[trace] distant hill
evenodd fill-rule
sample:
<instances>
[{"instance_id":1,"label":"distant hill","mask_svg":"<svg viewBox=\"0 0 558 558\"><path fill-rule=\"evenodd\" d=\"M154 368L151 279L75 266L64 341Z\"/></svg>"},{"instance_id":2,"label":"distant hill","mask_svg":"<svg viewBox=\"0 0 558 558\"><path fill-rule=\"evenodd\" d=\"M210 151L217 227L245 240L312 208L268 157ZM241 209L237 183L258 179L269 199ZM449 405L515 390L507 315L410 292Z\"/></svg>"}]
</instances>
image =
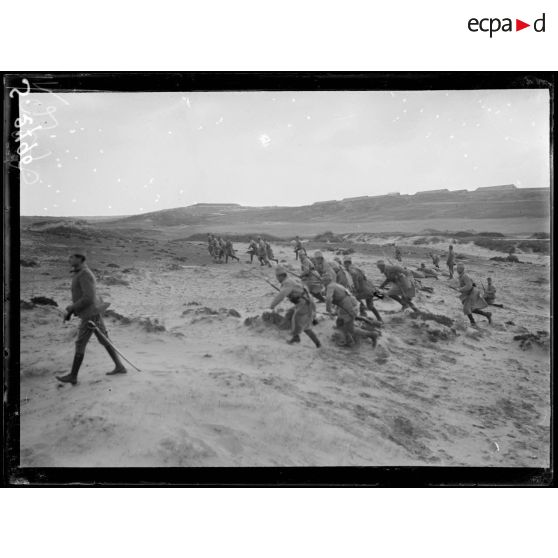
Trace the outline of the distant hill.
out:
<instances>
[{"instance_id":1,"label":"distant hill","mask_svg":"<svg viewBox=\"0 0 558 558\"><path fill-rule=\"evenodd\" d=\"M139 227L146 226L158 226L238 224L247 222L270 223L290 223L330 221L353 223L375 220L382 221L449 219L549 218L550 213L550 188L516 188L512 185L479 188L473 191L462 190L458 191L438 190L410 195L399 195L365 196L320 202L311 205L290 207L248 207L235 204L199 204L109 220L114 225Z\"/></svg>"}]
</instances>

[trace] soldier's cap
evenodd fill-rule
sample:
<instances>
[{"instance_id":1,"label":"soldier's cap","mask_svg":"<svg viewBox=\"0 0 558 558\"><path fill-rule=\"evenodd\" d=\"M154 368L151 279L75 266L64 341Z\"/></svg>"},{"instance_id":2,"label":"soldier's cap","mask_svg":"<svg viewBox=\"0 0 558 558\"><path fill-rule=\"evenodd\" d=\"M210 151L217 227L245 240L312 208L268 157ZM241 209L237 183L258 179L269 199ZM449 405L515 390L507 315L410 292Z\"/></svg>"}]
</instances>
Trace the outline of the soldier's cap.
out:
<instances>
[{"instance_id":1,"label":"soldier's cap","mask_svg":"<svg viewBox=\"0 0 558 558\"><path fill-rule=\"evenodd\" d=\"M334 261L340 263L342 263L342 261L340 257L339 256L335 256L337 257L334 257Z\"/></svg>"},{"instance_id":2,"label":"soldier's cap","mask_svg":"<svg viewBox=\"0 0 558 558\"><path fill-rule=\"evenodd\" d=\"M487 281L492 281L492 279L493 278L489 277L488 276Z\"/></svg>"},{"instance_id":3,"label":"soldier's cap","mask_svg":"<svg viewBox=\"0 0 558 558\"><path fill-rule=\"evenodd\" d=\"M384 266L384 268L386 264L385 263L383 260L378 260L376 263L377 266L379 267Z\"/></svg>"},{"instance_id":4,"label":"soldier's cap","mask_svg":"<svg viewBox=\"0 0 558 558\"><path fill-rule=\"evenodd\" d=\"M347 263L352 263L352 259L350 255L345 255L343 259L343 260L345 263L349 262Z\"/></svg>"},{"instance_id":5,"label":"soldier's cap","mask_svg":"<svg viewBox=\"0 0 558 558\"><path fill-rule=\"evenodd\" d=\"M70 255L75 256L80 256L84 258L85 259L87 255L85 249L84 249L80 247L75 247L71 249L70 250Z\"/></svg>"},{"instance_id":6,"label":"soldier's cap","mask_svg":"<svg viewBox=\"0 0 558 558\"><path fill-rule=\"evenodd\" d=\"M282 275L287 275L287 272L285 268L281 266L276 266L275 269L275 275L278 277Z\"/></svg>"},{"instance_id":7,"label":"soldier's cap","mask_svg":"<svg viewBox=\"0 0 558 558\"><path fill-rule=\"evenodd\" d=\"M465 268L464 264L460 263L458 263L456 267L456 269L465 269Z\"/></svg>"},{"instance_id":8,"label":"soldier's cap","mask_svg":"<svg viewBox=\"0 0 558 558\"><path fill-rule=\"evenodd\" d=\"M314 257L317 258L323 258L323 255L321 251L317 251L314 253Z\"/></svg>"}]
</instances>

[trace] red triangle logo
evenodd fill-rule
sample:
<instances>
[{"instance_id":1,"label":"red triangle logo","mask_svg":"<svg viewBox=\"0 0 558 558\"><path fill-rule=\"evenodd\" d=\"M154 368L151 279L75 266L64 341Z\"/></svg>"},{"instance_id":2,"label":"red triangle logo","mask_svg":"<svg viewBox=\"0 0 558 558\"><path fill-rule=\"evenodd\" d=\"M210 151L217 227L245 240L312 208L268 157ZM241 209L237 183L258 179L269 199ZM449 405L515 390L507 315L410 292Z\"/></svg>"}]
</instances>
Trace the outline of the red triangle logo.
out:
<instances>
[{"instance_id":1,"label":"red triangle logo","mask_svg":"<svg viewBox=\"0 0 558 558\"><path fill-rule=\"evenodd\" d=\"M516 31L519 31L526 28L530 26L531 25L522 21L523 20L516 19Z\"/></svg>"}]
</instances>

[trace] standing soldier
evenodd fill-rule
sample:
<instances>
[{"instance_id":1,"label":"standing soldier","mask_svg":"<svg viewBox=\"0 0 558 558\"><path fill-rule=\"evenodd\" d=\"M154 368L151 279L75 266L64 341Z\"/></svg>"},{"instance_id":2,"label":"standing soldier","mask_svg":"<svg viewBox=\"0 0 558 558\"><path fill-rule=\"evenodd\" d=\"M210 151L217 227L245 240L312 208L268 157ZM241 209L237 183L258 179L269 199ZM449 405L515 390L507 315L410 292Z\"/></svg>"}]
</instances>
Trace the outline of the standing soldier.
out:
<instances>
[{"instance_id":1,"label":"standing soldier","mask_svg":"<svg viewBox=\"0 0 558 558\"><path fill-rule=\"evenodd\" d=\"M352 258L348 255L344 257L344 264L346 269L351 276L353 281L355 298L360 301L360 315L366 315L366 311L362 302L364 300L366 304L366 308L371 311L379 322L383 321L378 311L375 307L373 301L374 295L378 295L378 290L370 280L369 281L362 270L352 264Z\"/></svg>"},{"instance_id":2,"label":"standing soldier","mask_svg":"<svg viewBox=\"0 0 558 558\"><path fill-rule=\"evenodd\" d=\"M235 251L231 240L227 239L225 242L225 263L228 263L228 258L230 257L234 259L238 262L240 261L238 257L235 255Z\"/></svg>"},{"instance_id":3,"label":"standing soldier","mask_svg":"<svg viewBox=\"0 0 558 558\"><path fill-rule=\"evenodd\" d=\"M294 244L295 260L299 260L299 252L304 253L305 255L306 252L298 235L297 235L295 239Z\"/></svg>"},{"instance_id":4,"label":"standing soldier","mask_svg":"<svg viewBox=\"0 0 558 558\"><path fill-rule=\"evenodd\" d=\"M460 299L463 304L463 313L469 318L471 325L477 325L472 314L474 313L481 315L487 318L489 324L491 324L491 312L486 312L481 309L488 306L475 284L469 276L465 274L465 266L460 262L456 267L459 281L459 286L457 290L460 292Z\"/></svg>"},{"instance_id":5,"label":"standing soldier","mask_svg":"<svg viewBox=\"0 0 558 558\"><path fill-rule=\"evenodd\" d=\"M449 245L449 251L447 259L447 264L449 271L449 278L452 279L454 275L453 274L453 270L455 263L455 254L453 250L453 245Z\"/></svg>"},{"instance_id":6,"label":"standing soldier","mask_svg":"<svg viewBox=\"0 0 558 558\"><path fill-rule=\"evenodd\" d=\"M270 308L272 310L286 297L295 305L291 320L292 332L292 338L286 342L291 344L300 342L300 333L303 331L314 343L317 348L321 346L320 342L312 329L312 324L315 317L316 306L307 289L297 279L287 276L287 272L282 266L277 266L275 269L276 276L282 287L271 303Z\"/></svg>"},{"instance_id":7,"label":"standing soldier","mask_svg":"<svg viewBox=\"0 0 558 558\"><path fill-rule=\"evenodd\" d=\"M270 244L268 241L265 241L266 255L268 261L275 261L278 265L279 261L274 256L274 254Z\"/></svg>"},{"instance_id":8,"label":"standing soldier","mask_svg":"<svg viewBox=\"0 0 558 558\"><path fill-rule=\"evenodd\" d=\"M415 288L414 283L402 267L394 265L387 265L381 260L377 262L377 266L386 278L379 288L382 289L389 283L393 284L387 295L401 304L403 310L408 307L412 308L413 310L418 311L412 300L415 294Z\"/></svg>"},{"instance_id":9,"label":"standing soldier","mask_svg":"<svg viewBox=\"0 0 558 558\"><path fill-rule=\"evenodd\" d=\"M402 261L402 254L400 249L397 245L393 245L395 246L395 259L400 262Z\"/></svg>"},{"instance_id":10,"label":"standing soldier","mask_svg":"<svg viewBox=\"0 0 558 558\"><path fill-rule=\"evenodd\" d=\"M323 289L320 275L317 272L313 263L307 255L306 252L301 252L300 255L301 271L301 275L300 277L303 283L308 289L311 295L319 301L325 303L325 299L322 293Z\"/></svg>"},{"instance_id":11,"label":"standing soldier","mask_svg":"<svg viewBox=\"0 0 558 558\"><path fill-rule=\"evenodd\" d=\"M72 298L73 303L66 307L65 321L70 320L73 314L81 319L78 331L73 362L70 374L55 377L61 382L76 384L79 370L84 358L86 346L93 333L105 348L114 363L115 367L111 372L107 372L107 375L123 374L127 372L118 355L107 339L108 335L104 322L101 315L106 306L97 294L95 277L85 262L86 258L84 250L76 250L68 259L74 275L71 286ZM99 332L90 325L90 320L95 325Z\"/></svg>"},{"instance_id":12,"label":"standing soldier","mask_svg":"<svg viewBox=\"0 0 558 558\"><path fill-rule=\"evenodd\" d=\"M434 266L438 269L440 269L439 266L439 262L440 258L438 254L435 254L429 253L429 255L431 258Z\"/></svg>"},{"instance_id":13,"label":"standing soldier","mask_svg":"<svg viewBox=\"0 0 558 558\"><path fill-rule=\"evenodd\" d=\"M345 337L345 341L344 346L350 347L354 345L355 325L355 319L358 313L359 304L355 297L350 292L347 288L344 287L331 280L331 276L327 275L323 277L323 281L326 286L326 312L332 314L332 304L338 308L338 316L340 325Z\"/></svg>"}]
</instances>

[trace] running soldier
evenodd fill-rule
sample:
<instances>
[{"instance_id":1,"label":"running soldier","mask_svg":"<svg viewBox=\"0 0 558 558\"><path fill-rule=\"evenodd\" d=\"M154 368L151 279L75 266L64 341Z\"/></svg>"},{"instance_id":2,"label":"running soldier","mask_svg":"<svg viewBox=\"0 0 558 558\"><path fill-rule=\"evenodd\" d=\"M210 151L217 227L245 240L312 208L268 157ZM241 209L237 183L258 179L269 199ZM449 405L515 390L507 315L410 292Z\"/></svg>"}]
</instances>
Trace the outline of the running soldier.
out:
<instances>
[{"instance_id":1,"label":"running soldier","mask_svg":"<svg viewBox=\"0 0 558 558\"><path fill-rule=\"evenodd\" d=\"M402 253L399 247L395 245L395 259L400 262L402 261Z\"/></svg>"},{"instance_id":2,"label":"running soldier","mask_svg":"<svg viewBox=\"0 0 558 558\"><path fill-rule=\"evenodd\" d=\"M294 243L295 260L299 260L299 253L302 254L306 254L306 252L298 235L297 235L294 241Z\"/></svg>"},{"instance_id":3,"label":"running soldier","mask_svg":"<svg viewBox=\"0 0 558 558\"><path fill-rule=\"evenodd\" d=\"M333 316L332 305L338 308L338 321L345 338L344 346L350 347L354 345L355 341L354 337L355 333L355 319L358 314L359 304L356 298L352 295L348 289L332 281L330 275L323 276L323 281L326 286L326 312Z\"/></svg>"},{"instance_id":4,"label":"running soldier","mask_svg":"<svg viewBox=\"0 0 558 558\"><path fill-rule=\"evenodd\" d=\"M225 263L228 263L228 259L229 257L236 260L238 262L240 262L239 258L235 255L237 253L234 249L233 244L231 240L227 239L225 242Z\"/></svg>"},{"instance_id":5,"label":"running soldier","mask_svg":"<svg viewBox=\"0 0 558 558\"><path fill-rule=\"evenodd\" d=\"M322 293L323 289L320 275L317 272L313 263L307 255L306 252L301 252L300 255L301 271L301 275L300 277L303 283L308 289L311 295L319 301L325 303L325 299Z\"/></svg>"},{"instance_id":6,"label":"running soldier","mask_svg":"<svg viewBox=\"0 0 558 558\"><path fill-rule=\"evenodd\" d=\"M325 260L323 255L321 251L316 251L314 254L314 259L316 271L318 272L323 282L324 277L329 277L331 281L336 282L336 274L330 264Z\"/></svg>"},{"instance_id":7,"label":"running soldier","mask_svg":"<svg viewBox=\"0 0 558 558\"><path fill-rule=\"evenodd\" d=\"M267 265L271 268L271 264L267 258L267 252L264 240L263 241L262 237L258 237L258 243L257 245L258 249L257 253L259 261L261 266Z\"/></svg>"},{"instance_id":8,"label":"running soldier","mask_svg":"<svg viewBox=\"0 0 558 558\"><path fill-rule=\"evenodd\" d=\"M459 263L456 268L459 281L459 286L456 290L460 291L460 299L463 304L463 312L469 319L471 325L475 326L476 323L472 314L478 314L487 318L489 324L492 324L491 316L492 316L491 312L486 312L481 309L489 306L483 297L475 284L469 276L465 274L465 268L463 264Z\"/></svg>"},{"instance_id":9,"label":"running soldier","mask_svg":"<svg viewBox=\"0 0 558 558\"><path fill-rule=\"evenodd\" d=\"M484 298L488 305L503 308L503 305L495 303L496 289L492 282L492 278L488 277L487 280L487 286L484 290Z\"/></svg>"},{"instance_id":10,"label":"running soldier","mask_svg":"<svg viewBox=\"0 0 558 558\"><path fill-rule=\"evenodd\" d=\"M265 240L266 256L267 260L270 261L275 261L277 265L279 263L278 259L275 258L274 255L272 248L269 242Z\"/></svg>"},{"instance_id":11,"label":"running soldier","mask_svg":"<svg viewBox=\"0 0 558 558\"><path fill-rule=\"evenodd\" d=\"M431 258L434 266L438 269L440 269L439 264L440 258L438 254L435 254L429 253L429 255Z\"/></svg>"},{"instance_id":12,"label":"running soldier","mask_svg":"<svg viewBox=\"0 0 558 558\"><path fill-rule=\"evenodd\" d=\"M377 266L386 278L379 288L382 289L389 283L393 284L387 295L394 300L401 304L403 310L409 307L418 312L411 299L415 296L415 288L414 281L406 273L402 267L395 265L387 265L381 260L377 262Z\"/></svg>"},{"instance_id":13,"label":"running soldier","mask_svg":"<svg viewBox=\"0 0 558 558\"><path fill-rule=\"evenodd\" d=\"M348 255L344 257L344 262L345 268L351 276L353 281L354 289L353 291L355 296L360 302L360 314L366 317L366 310L362 301L364 301L367 309L371 311L379 322L383 322L380 314L374 305L373 299L380 294L378 290L373 283L369 280L361 269L353 265L351 256Z\"/></svg>"},{"instance_id":14,"label":"running soldier","mask_svg":"<svg viewBox=\"0 0 558 558\"><path fill-rule=\"evenodd\" d=\"M114 348L107 340L108 334L102 318L102 314L108 305L104 304L97 294L95 277L85 262L86 258L84 250L76 250L69 258L71 270L74 275L71 286L72 298L73 303L66 307L65 321L70 320L73 314L81 319L78 331L72 368L69 374L55 377L61 382L76 384L78 373L84 358L86 346L93 333L105 348L115 365L114 369L106 374L108 375L125 374L127 371ZM89 322L95 325L99 332L92 327Z\"/></svg>"},{"instance_id":15,"label":"running soldier","mask_svg":"<svg viewBox=\"0 0 558 558\"><path fill-rule=\"evenodd\" d=\"M432 278L438 279L438 274L433 270L425 266L424 262L422 262L420 267L419 270L425 277L434 277Z\"/></svg>"},{"instance_id":16,"label":"running soldier","mask_svg":"<svg viewBox=\"0 0 558 558\"><path fill-rule=\"evenodd\" d=\"M291 344L300 342L300 333L303 331L314 343L317 348L321 347L321 343L313 331L312 326L315 316L316 307L307 289L296 278L288 277L287 272L283 267L277 266L275 269L276 276L282 287L271 303L270 308L273 311L278 304L286 297L296 306L286 314L286 318L291 317L292 338L286 342Z\"/></svg>"},{"instance_id":17,"label":"running soldier","mask_svg":"<svg viewBox=\"0 0 558 558\"><path fill-rule=\"evenodd\" d=\"M250 256L250 262L252 265L254 256L257 256L258 252L258 247L257 243L254 239L250 239L249 244L249 246L247 252Z\"/></svg>"}]
</instances>

